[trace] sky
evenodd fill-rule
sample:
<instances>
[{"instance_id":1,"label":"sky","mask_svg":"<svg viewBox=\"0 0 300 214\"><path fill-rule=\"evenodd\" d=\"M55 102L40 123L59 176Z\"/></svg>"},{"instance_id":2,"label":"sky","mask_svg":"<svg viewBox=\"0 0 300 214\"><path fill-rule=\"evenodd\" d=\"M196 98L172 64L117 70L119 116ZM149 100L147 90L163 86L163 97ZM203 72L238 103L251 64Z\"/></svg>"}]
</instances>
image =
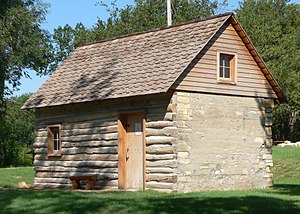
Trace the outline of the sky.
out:
<instances>
[{"instance_id":1,"label":"sky","mask_svg":"<svg viewBox=\"0 0 300 214\"><path fill-rule=\"evenodd\" d=\"M73 27L79 22L82 22L86 27L90 28L96 23L98 18L105 20L110 16L103 7L94 5L97 0L44 0L44 2L50 4L49 12L46 17L46 23L42 24L42 28L47 30L51 33L59 26L63 26L67 24ZM21 78L21 85L19 88L20 90L14 92L14 95L20 95L26 93L32 92L36 92L41 85L47 80L48 76L39 77L35 75L34 71L30 71L31 79L25 78ZM238 7L238 1L232 0L228 0L228 7L225 12L232 11ZM117 3L118 7L122 8L126 5L132 5L135 0L118 0ZM109 4L112 0L105 0L102 2ZM290 1L296 3L300 3L300 0Z\"/></svg>"}]
</instances>

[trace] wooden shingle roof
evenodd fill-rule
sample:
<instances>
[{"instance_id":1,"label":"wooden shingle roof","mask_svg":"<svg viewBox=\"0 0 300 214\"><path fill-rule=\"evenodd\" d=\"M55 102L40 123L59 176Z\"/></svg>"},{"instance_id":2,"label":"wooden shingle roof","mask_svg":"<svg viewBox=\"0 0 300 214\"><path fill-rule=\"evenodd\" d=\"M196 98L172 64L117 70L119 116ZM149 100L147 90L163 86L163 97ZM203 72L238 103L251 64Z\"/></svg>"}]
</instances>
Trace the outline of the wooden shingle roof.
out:
<instances>
[{"instance_id":1,"label":"wooden shingle roof","mask_svg":"<svg viewBox=\"0 0 300 214\"><path fill-rule=\"evenodd\" d=\"M76 49L50 77L39 89L36 93L32 95L22 108L36 108L69 104L116 98L150 94L163 93L168 91L172 85L184 70L214 35L233 14L227 13L198 21L151 31L129 35L92 44L83 46Z\"/></svg>"}]
</instances>

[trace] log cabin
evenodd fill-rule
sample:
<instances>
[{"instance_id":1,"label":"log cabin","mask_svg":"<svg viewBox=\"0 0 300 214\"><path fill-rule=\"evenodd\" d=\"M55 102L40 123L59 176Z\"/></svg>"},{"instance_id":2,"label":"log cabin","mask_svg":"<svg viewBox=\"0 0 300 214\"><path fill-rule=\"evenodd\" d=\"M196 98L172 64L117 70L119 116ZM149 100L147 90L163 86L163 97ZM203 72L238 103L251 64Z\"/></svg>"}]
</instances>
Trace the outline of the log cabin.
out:
<instances>
[{"instance_id":1,"label":"log cabin","mask_svg":"<svg viewBox=\"0 0 300 214\"><path fill-rule=\"evenodd\" d=\"M287 102L284 94L233 13L227 13L196 21L101 41L76 48L39 89L24 105L22 109L35 109L36 117L36 138L34 144L34 163L35 173L34 188L39 189L50 188L71 189L70 176L97 176L93 188L115 190L139 190L150 189L169 192L178 191L183 192L207 190L215 190L265 188L272 185L272 144L271 117L274 103Z\"/></svg>"}]
</instances>

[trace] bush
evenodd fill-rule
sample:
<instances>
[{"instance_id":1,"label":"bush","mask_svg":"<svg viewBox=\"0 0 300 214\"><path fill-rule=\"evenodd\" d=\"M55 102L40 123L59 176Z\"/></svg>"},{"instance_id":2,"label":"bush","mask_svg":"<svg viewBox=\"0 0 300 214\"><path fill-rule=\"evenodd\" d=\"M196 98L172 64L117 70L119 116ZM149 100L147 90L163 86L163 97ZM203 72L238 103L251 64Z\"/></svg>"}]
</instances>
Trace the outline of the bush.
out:
<instances>
[{"instance_id":1,"label":"bush","mask_svg":"<svg viewBox=\"0 0 300 214\"><path fill-rule=\"evenodd\" d=\"M2 134L4 136L0 140L0 160L1 156L5 156L0 161L4 166L19 166L32 165L32 154L25 154L30 151L35 138L34 129L35 131L34 123L35 119L35 115L33 110L21 110L22 106L28 98L29 98L30 94L25 94L23 95L9 98L6 102L7 102L7 109L4 120L5 121Z\"/></svg>"}]
</instances>

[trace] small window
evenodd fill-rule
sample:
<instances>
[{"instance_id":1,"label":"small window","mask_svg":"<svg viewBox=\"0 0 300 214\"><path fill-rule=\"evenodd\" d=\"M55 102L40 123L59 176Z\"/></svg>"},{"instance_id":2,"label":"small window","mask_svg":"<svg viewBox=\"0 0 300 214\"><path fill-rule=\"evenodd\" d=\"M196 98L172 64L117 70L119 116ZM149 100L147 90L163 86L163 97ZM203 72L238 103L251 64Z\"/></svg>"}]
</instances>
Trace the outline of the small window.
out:
<instances>
[{"instance_id":1,"label":"small window","mask_svg":"<svg viewBox=\"0 0 300 214\"><path fill-rule=\"evenodd\" d=\"M236 55L234 54L229 54L219 53L218 56L218 82L233 83L235 83L236 79L235 77L236 75Z\"/></svg>"},{"instance_id":2,"label":"small window","mask_svg":"<svg viewBox=\"0 0 300 214\"><path fill-rule=\"evenodd\" d=\"M61 156L61 125L52 125L47 127L48 135L48 156Z\"/></svg>"}]
</instances>

